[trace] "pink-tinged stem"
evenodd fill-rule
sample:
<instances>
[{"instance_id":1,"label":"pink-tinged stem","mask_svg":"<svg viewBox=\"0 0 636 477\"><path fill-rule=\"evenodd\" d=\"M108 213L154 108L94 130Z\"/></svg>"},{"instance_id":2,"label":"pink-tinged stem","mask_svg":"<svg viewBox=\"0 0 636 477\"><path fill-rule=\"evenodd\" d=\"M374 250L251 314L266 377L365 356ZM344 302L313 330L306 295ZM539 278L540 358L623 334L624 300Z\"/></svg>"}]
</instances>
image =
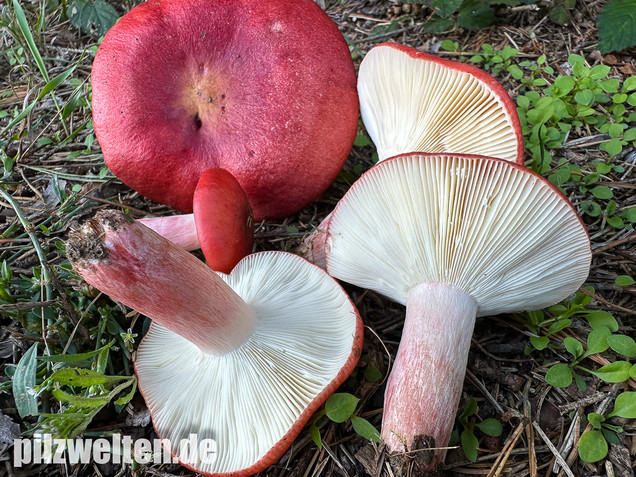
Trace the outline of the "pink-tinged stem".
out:
<instances>
[{"instance_id":1,"label":"pink-tinged stem","mask_svg":"<svg viewBox=\"0 0 636 477\"><path fill-rule=\"evenodd\" d=\"M302 244L298 247L297 254L298 254L322 269L326 270L327 266L326 261L326 248L327 232L332 214L331 213L326 216L316 229L303 240Z\"/></svg>"},{"instance_id":2,"label":"pink-tinged stem","mask_svg":"<svg viewBox=\"0 0 636 477\"><path fill-rule=\"evenodd\" d=\"M251 336L257 324L252 309L211 269L195 257L142 224L133 220L121 213L113 211L102 211L70 235L67 245L67 255L73 266L87 282L109 296L136 310L195 344L204 352L216 355L223 355L237 348Z\"/></svg>"},{"instance_id":3,"label":"pink-tinged stem","mask_svg":"<svg viewBox=\"0 0 636 477\"><path fill-rule=\"evenodd\" d=\"M196 250L200 248L199 241L197 235L197 230L195 225L194 214L182 214L173 216L157 217L140 219L139 221L159 234L187 251Z\"/></svg>"},{"instance_id":4,"label":"pink-tinged stem","mask_svg":"<svg viewBox=\"0 0 636 477\"><path fill-rule=\"evenodd\" d=\"M390 452L411 451L415 437L429 436L434 438L436 447L446 447L451 434L464 380L468 356L478 305L472 297L458 288L438 283L424 283L414 287L408 292L406 317L399 349L387 385L381 436L388 446ZM436 450L430 468L443 461L446 450Z\"/></svg>"}]
</instances>

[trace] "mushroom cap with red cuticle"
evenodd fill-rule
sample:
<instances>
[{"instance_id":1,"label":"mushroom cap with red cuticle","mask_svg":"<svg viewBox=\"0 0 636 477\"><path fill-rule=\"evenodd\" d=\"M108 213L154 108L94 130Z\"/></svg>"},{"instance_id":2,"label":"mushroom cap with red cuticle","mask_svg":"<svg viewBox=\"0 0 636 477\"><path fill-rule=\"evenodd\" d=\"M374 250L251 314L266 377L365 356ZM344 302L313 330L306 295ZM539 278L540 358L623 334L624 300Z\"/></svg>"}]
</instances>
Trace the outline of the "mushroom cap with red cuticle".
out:
<instances>
[{"instance_id":1,"label":"mushroom cap with red cuticle","mask_svg":"<svg viewBox=\"0 0 636 477\"><path fill-rule=\"evenodd\" d=\"M371 49L362 61L359 69L358 86L361 116L369 135L376 146L380 160L401 154L413 152L475 154L503 159L523 165L524 159L523 137L515 104L502 86L490 75L477 67L443 59L397 43L383 43Z\"/></svg>"},{"instance_id":2,"label":"mushroom cap with red cuticle","mask_svg":"<svg viewBox=\"0 0 636 477\"><path fill-rule=\"evenodd\" d=\"M360 355L362 343L362 324L355 308L339 285L319 268L292 254L281 252L263 252L250 255L241 261L229 275L220 274L230 286L255 311L257 322L255 333L240 348L220 357L204 354L195 345L154 322L138 348L135 367L140 389L152 416L154 428L159 436L175 443L195 433L200 441L205 438L216 440L217 456L215 463L190 462L171 449L171 453L180 459L181 464L205 475L244 476L253 474L276 462L289 446L311 416L351 373Z\"/></svg>"},{"instance_id":3,"label":"mushroom cap with red cuticle","mask_svg":"<svg viewBox=\"0 0 636 477\"><path fill-rule=\"evenodd\" d=\"M409 290L421 283L441 283L457 287L470 295L478 303L478 316L542 308L554 304L578 290L588 276L591 259L590 241L586 230L574 208L558 189L542 177L521 166L499 159L465 155L413 153L388 159L371 168L347 192L334 211L329 224L326 246L327 271L334 277L362 287L372 289L404 305Z\"/></svg>"},{"instance_id":4,"label":"mushroom cap with red cuticle","mask_svg":"<svg viewBox=\"0 0 636 477\"><path fill-rule=\"evenodd\" d=\"M193 192L200 176L205 170L216 167L225 169L236 178L250 201L255 219L280 218L294 213L317 198L335 178L347 158L357 130L358 107L355 71L348 47L337 27L312 0L154 0L135 7L108 32L96 55L92 70L93 112L95 130L108 167L126 184L152 200L170 205L184 212L192 211Z\"/></svg>"}]
</instances>

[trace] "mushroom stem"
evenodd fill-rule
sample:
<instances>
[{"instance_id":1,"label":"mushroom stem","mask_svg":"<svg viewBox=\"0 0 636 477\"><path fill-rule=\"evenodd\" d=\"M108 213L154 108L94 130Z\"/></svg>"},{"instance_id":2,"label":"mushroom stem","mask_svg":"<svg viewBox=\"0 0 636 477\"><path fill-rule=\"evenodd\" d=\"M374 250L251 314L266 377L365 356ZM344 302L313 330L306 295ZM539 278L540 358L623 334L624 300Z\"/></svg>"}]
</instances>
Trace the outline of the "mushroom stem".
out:
<instances>
[{"instance_id":1,"label":"mushroom stem","mask_svg":"<svg viewBox=\"0 0 636 477\"><path fill-rule=\"evenodd\" d=\"M332 214L331 212L323 220L314 231L313 231L306 237L298 248L296 253L320 268L326 270L326 250L327 232Z\"/></svg>"},{"instance_id":2,"label":"mushroom stem","mask_svg":"<svg viewBox=\"0 0 636 477\"><path fill-rule=\"evenodd\" d=\"M401 340L395 362L387 384L381 437L388 444L389 452L413 451L414 440L421 436L433 437L437 448L446 446L449 440L463 384L468 356L477 310L477 303L471 296L456 287L438 283L422 283L411 289L407 296L406 317ZM447 450L435 450L431 468L443 461Z\"/></svg>"},{"instance_id":3,"label":"mushroom stem","mask_svg":"<svg viewBox=\"0 0 636 477\"><path fill-rule=\"evenodd\" d=\"M67 255L77 272L90 284L111 297L136 310L191 342L204 352L218 356L226 354L242 345L253 333L256 326L256 318L252 309L211 269L195 257L142 224L121 213L112 211L102 211L70 235L67 245ZM177 319L186 315L188 320Z\"/></svg>"},{"instance_id":4,"label":"mushroom stem","mask_svg":"<svg viewBox=\"0 0 636 477\"><path fill-rule=\"evenodd\" d=\"M166 238L180 247L188 251L196 250L200 248L200 244L197 236L197 232L194 218L194 214L181 214L172 216L156 217L139 219L139 221L156 232L160 235Z\"/></svg>"}]
</instances>

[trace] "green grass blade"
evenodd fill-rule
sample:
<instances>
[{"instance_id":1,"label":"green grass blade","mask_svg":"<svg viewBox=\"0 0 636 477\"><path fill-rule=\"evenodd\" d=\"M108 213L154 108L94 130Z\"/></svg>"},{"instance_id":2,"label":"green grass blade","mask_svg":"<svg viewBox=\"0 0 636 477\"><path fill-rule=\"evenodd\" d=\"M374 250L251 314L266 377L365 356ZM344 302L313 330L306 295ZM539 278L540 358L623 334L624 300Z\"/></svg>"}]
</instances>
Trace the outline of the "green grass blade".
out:
<instances>
[{"instance_id":1,"label":"green grass blade","mask_svg":"<svg viewBox=\"0 0 636 477\"><path fill-rule=\"evenodd\" d=\"M13 379L13 393L17 409L19 414L22 418L32 415L38 415L37 397L33 389L36 383L36 368L37 344L34 344L22 357L17 365Z\"/></svg>"},{"instance_id":2,"label":"green grass blade","mask_svg":"<svg viewBox=\"0 0 636 477\"><path fill-rule=\"evenodd\" d=\"M42 58L38 50L28 24L24 11L17 0L13 0L13 5L16 18L22 34L27 43L33 57L45 81L49 82L50 79Z\"/></svg>"},{"instance_id":3,"label":"green grass blade","mask_svg":"<svg viewBox=\"0 0 636 477\"><path fill-rule=\"evenodd\" d=\"M36 99L32 102L17 116L0 132L0 136L2 136L13 127L25 118L31 111L36 104L41 99L47 94L52 91L65 81L74 71L77 66L77 64L68 70L58 75L46 83Z\"/></svg>"}]
</instances>

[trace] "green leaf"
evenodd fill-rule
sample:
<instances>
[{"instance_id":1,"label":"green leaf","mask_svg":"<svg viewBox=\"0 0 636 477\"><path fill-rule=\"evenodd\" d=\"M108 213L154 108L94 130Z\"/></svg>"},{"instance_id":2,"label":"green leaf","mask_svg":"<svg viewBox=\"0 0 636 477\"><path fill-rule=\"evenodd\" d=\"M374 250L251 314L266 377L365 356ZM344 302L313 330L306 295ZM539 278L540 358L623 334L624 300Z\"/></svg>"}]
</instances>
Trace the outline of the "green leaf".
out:
<instances>
[{"instance_id":1,"label":"green leaf","mask_svg":"<svg viewBox=\"0 0 636 477\"><path fill-rule=\"evenodd\" d=\"M612 123L614 124L610 124L608 131L610 137L615 138L620 138L623 133L623 129L622 125L617 123Z\"/></svg>"},{"instance_id":2,"label":"green leaf","mask_svg":"<svg viewBox=\"0 0 636 477\"><path fill-rule=\"evenodd\" d=\"M98 372L87 369L79 368L62 368L53 373L47 380L58 382L58 384L81 387L88 387L96 385L110 384L131 378L124 376L108 376Z\"/></svg>"},{"instance_id":3,"label":"green leaf","mask_svg":"<svg viewBox=\"0 0 636 477\"><path fill-rule=\"evenodd\" d=\"M581 105L589 106L593 103L594 99L594 93L590 90L582 90L584 91L580 91L575 94L574 99L578 104L583 104Z\"/></svg>"},{"instance_id":4,"label":"green leaf","mask_svg":"<svg viewBox=\"0 0 636 477\"><path fill-rule=\"evenodd\" d=\"M128 403L134 396L135 392L137 388L137 379L133 375L133 379L131 379L132 386L128 393L119 398L115 401L114 400L114 404L119 405L124 405Z\"/></svg>"},{"instance_id":5,"label":"green leaf","mask_svg":"<svg viewBox=\"0 0 636 477\"><path fill-rule=\"evenodd\" d=\"M110 349L110 347L116 342L113 340L103 347L93 351L84 353L72 354L57 355L43 356L38 359L49 362L66 363L74 363L84 361L97 355L106 349Z\"/></svg>"},{"instance_id":6,"label":"green leaf","mask_svg":"<svg viewBox=\"0 0 636 477\"><path fill-rule=\"evenodd\" d=\"M627 391L618 395L615 401L613 411L607 416L608 418L616 416L628 419L636 419L636 392L632 391Z\"/></svg>"},{"instance_id":7,"label":"green leaf","mask_svg":"<svg viewBox=\"0 0 636 477\"><path fill-rule=\"evenodd\" d=\"M609 383L617 383L622 382L628 379L632 365L625 361L617 361L604 366L603 366L595 371L591 371L592 374Z\"/></svg>"},{"instance_id":8,"label":"green leaf","mask_svg":"<svg viewBox=\"0 0 636 477\"><path fill-rule=\"evenodd\" d=\"M575 82L573 78L569 76L560 76L556 78L554 84L559 90L562 95L564 95L572 91L575 86Z\"/></svg>"},{"instance_id":9,"label":"green leaf","mask_svg":"<svg viewBox=\"0 0 636 477\"><path fill-rule=\"evenodd\" d=\"M605 418L601 415L597 413L593 412L592 412L588 414L588 421L594 428L599 429L601 428L601 424L604 422Z\"/></svg>"},{"instance_id":10,"label":"green leaf","mask_svg":"<svg viewBox=\"0 0 636 477\"><path fill-rule=\"evenodd\" d=\"M379 443L381 440L379 431L369 422L365 419L358 416L352 415L351 418L352 425L355 432L364 438Z\"/></svg>"},{"instance_id":11,"label":"green leaf","mask_svg":"<svg viewBox=\"0 0 636 477\"><path fill-rule=\"evenodd\" d=\"M477 402L475 398L471 397L469 398L468 398L460 415L460 417L469 417L475 414L477 410Z\"/></svg>"},{"instance_id":12,"label":"green leaf","mask_svg":"<svg viewBox=\"0 0 636 477\"><path fill-rule=\"evenodd\" d=\"M616 320L610 312L604 311L599 310L595 311L588 312L585 316L592 329L595 329L604 327L608 328L612 332L618 331L618 324Z\"/></svg>"},{"instance_id":13,"label":"green leaf","mask_svg":"<svg viewBox=\"0 0 636 477\"><path fill-rule=\"evenodd\" d=\"M565 8L561 5L556 5L549 9L548 15L550 19L554 22L558 24L563 25L567 24L570 18Z\"/></svg>"},{"instance_id":14,"label":"green leaf","mask_svg":"<svg viewBox=\"0 0 636 477\"><path fill-rule=\"evenodd\" d=\"M355 139L353 145L359 147L366 146L372 144L372 143L368 136L360 134L355 137Z\"/></svg>"},{"instance_id":15,"label":"green leaf","mask_svg":"<svg viewBox=\"0 0 636 477\"><path fill-rule=\"evenodd\" d=\"M583 201L580 205L583 212L588 215L592 217L596 217L602 215L602 209L598 203L591 201Z\"/></svg>"},{"instance_id":16,"label":"green leaf","mask_svg":"<svg viewBox=\"0 0 636 477\"><path fill-rule=\"evenodd\" d=\"M326 414L333 422L340 423L344 422L352 416L359 401L358 398L348 393L335 393L328 398L325 404L325 410Z\"/></svg>"},{"instance_id":17,"label":"green leaf","mask_svg":"<svg viewBox=\"0 0 636 477\"><path fill-rule=\"evenodd\" d=\"M74 395L65 392L59 389L55 389L51 392L53 396L60 401L64 402L68 402L69 404L74 406L90 408L101 407L107 404L110 400L110 396L106 395L107 396L86 397Z\"/></svg>"},{"instance_id":18,"label":"green leaf","mask_svg":"<svg viewBox=\"0 0 636 477\"><path fill-rule=\"evenodd\" d=\"M33 415L38 415L37 396L34 390L36 382L36 370L37 344L34 344L21 358L16 366L13 378L13 395L18 413L22 418Z\"/></svg>"},{"instance_id":19,"label":"green leaf","mask_svg":"<svg viewBox=\"0 0 636 477\"><path fill-rule=\"evenodd\" d=\"M316 425L315 424L311 424L309 428L309 432L311 437L313 441L319 449L322 449L322 444L320 432Z\"/></svg>"},{"instance_id":20,"label":"green leaf","mask_svg":"<svg viewBox=\"0 0 636 477\"><path fill-rule=\"evenodd\" d=\"M619 426L615 426L607 424L606 423L601 430L604 436L608 443L617 444L621 443L620 439L616 433L623 433L623 429Z\"/></svg>"},{"instance_id":21,"label":"green leaf","mask_svg":"<svg viewBox=\"0 0 636 477\"><path fill-rule=\"evenodd\" d=\"M590 191L594 196L595 197L599 199L609 199L613 197L613 193L611 189L607 186L595 186L595 187L590 190Z\"/></svg>"},{"instance_id":22,"label":"green leaf","mask_svg":"<svg viewBox=\"0 0 636 477\"><path fill-rule=\"evenodd\" d=\"M102 0L72 0L67 8L67 15L71 24L86 33L95 37L101 37L115 24L119 16L116 10L110 5Z\"/></svg>"},{"instance_id":23,"label":"green leaf","mask_svg":"<svg viewBox=\"0 0 636 477\"><path fill-rule=\"evenodd\" d=\"M609 328L605 327L599 327L593 329L589 334L587 340L587 350L585 356L604 352L609 346L607 339L611 332Z\"/></svg>"},{"instance_id":24,"label":"green leaf","mask_svg":"<svg viewBox=\"0 0 636 477\"><path fill-rule=\"evenodd\" d=\"M620 84L619 80L614 78L609 78L611 79L604 80L599 83L599 85L604 92L609 93L614 93L618 91L619 89Z\"/></svg>"},{"instance_id":25,"label":"green leaf","mask_svg":"<svg viewBox=\"0 0 636 477\"><path fill-rule=\"evenodd\" d=\"M629 336L617 334L607 336L607 341L610 347L616 352L628 358L636 358L636 343L633 338Z\"/></svg>"},{"instance_id":26,"label":"green leaf","mask_svg":"<svg viewBox=\"0 0 636 477\"><path fill-rule=\"evenodd\" d=\"M482 2L477 0L468 0L461 7L457 16L457 23L463 27L472 30L481 29L490 26L494 21L494 12L489 6Z\"/></svg>"},{"instance_id":27,"label":"green leaf","mask_svg":"<svg viewBox=\"0 0 636 477\"><path fill-rule=\"evenodd\" d=\"M586 462L596 462L602 459L607 455L608 449L608 445L601 431L593 430L584 433L581 437L579 443L579 455L582 460Z\"/></svg>"},{"instance_id":28,"label":"green leaf","mask_svg":"<svg viewBox=\"0 0 636 477\"><path fill-rule=\"evenodd\" d=\"M611 69L609 66L601 64L593 67L590 72L590 77L594 79L601 79L607 76L609 73Z\"/></svg>"},{"instance_id":29,"label":"green leaf","mask_svg":"<svg viewBox=\"0 0 636 477\"><path fill-rule=\"evenodd\" d=\"M576 374L574 378L577 388L581 391L585 391L587 388L586 382L585 381L581 376L577 375Z\"/></svg>"},{"instance_id":30,"label":"green leaf","mask_svg":"<svg viewBox=\"0 0 636 477\"><path fill-rule=\"evenodd\" d=\"M370 382L376 382L380 381L383 377L383 375L381 371L377 368L373 366L367 366L364 370L363 374L364 374L365 379Z\"/></svg>"},{"instance_id":31,"label":"green leaf","mask_svg":"<svg viewBox=\"0 0 636 477\"><path fill-rule=\"evenodd\" d=\"M598 21L598 32L599 38L598 49L604 54L614 51L620 51L629 47L636 45L636 0L610 0L602 9Z\"/></svg>"},{"instance_id":32,"label":"green leaf","mask_svg":"<svg viewBox=\"0 0 636 477\"><path fill-rule=\"evenodd\" d=\"M461 433L460 441L461 439L461 446L466 456L471 462L475 462L477 458L478 452L478 447L479 443L477 439L473 433L470 430L466 429Z\"/></svg>"},{"instance_id":33,"label":"green leaf","mask_svg":"<svg viewBox=\"0 0 636 477\"><path fill-rule=\"evenodd\" d=\"M602 143L599 147L600 149L605 151L612 157L616 156L622 151L623 145L620 139L614 138L606 142Z\"/></svg>"},{"instance_id":34,"label":"green leaf","mask_svg":"<svg viewBox=\"0 0 636 477\"><path fill-rule=\"evenodd\" d=\"M432 0L431 7L435 12L438 15L442 18L447 18L452 14L456 12L463 2L463 0Z\"/></svg>"},{"instance_id":35,"label":"green leaf","mask_svg":"<svg viewBox=\"0 0 636 477\"><path fill-rule=\"evenodd\" d=\"M548 335L551 335L566 328L571 325L571 320L569 319L560 319L551 324L547 332Z\"/></svg>"},{"instance_id":36,"label":"green leaf","mask_svg":"<svg viewBox=\"0 0 636 477\"><path fill-rule=\"evenodd\" d=\"M631 91L635 89L636 89L636 76L630 76L624 81L622 91L627 92Z\"/></svg>"},{"instance_id":37,"label":"green leaf","mask_svg":"<svg viewBox=\"0 0 636 477\"><path fill-rule=\"evenodd\" d=\"M615 280L615 284L619 286L630 286L636 284L636 281L631 277L627 275L618 275Z\"/></svg>"},{"instance_id":38,"label":"green leaf","mask_svg":"<svg viewBox=\"0 0 636 477\"><path fill-rule=\"evenodd\" d=\"M501 422L496 419L491 418L475 424L476 427L489 436L496 437L500 436L503 432L503 428Z\"/></svg>"},{"instance_id":39,"label":"green leaf","mask_svg":"<svg viewBox=\"0 0 636 477\"><path fill-rule=\"evenodd\" d=\"M546 348L549 343L549 338L547 337L530 337L530 342L534 348L538 350L542 350Z\"/></svg>"},{"instance_id":40,"label":"green leaf","mask_svg":"<svg viewBox=\"0 0 636 477\"><path fill-rule=\"evenodd\" d=\"M572 372L571 368L567 365L562 363L557 363L550 368L547 373L545 379L547 383L555 387L568 387L572 382Z\"/></svg>"},{"instance_id":41,"label":"green leaf","mask_svg":"<svg viewBox=\"0 0 636 477\"><path fill-rule=\"evenodd\" d=\"M629 375L632 379L636 380L636 364L635 364L631 367Z\"/></svg>"},{"instance_id":42,"label":"green leaf","mask_svg":"<svg viewBox=\"0 0 636 477\"><path fill-rule=\"evenodd\" d=\"M632 206L634 207L628 207L622 210L621 215L624 218L631 223L636 223L636 206Z\"/></svg>"},{"instance_id":43,"label":"green leaf","mask_svg":"<svg viewBox=\"0 0 636 477\"><path fill-rule=\"evenodd\" d=\"M580 341L572 337L566 337L563 341L566 350L576 358L577 358L583 354L583 347Z\"/></svg>"},{"instance_id":44,"label":"green leaf","mask_svg":"<svg viewBox=\"0 0 636 477\"><path fill-rule=\"evenodd\" d=\"M623 140L629 142L636 141L636 128L630 128L623 133Z\"/></svg>"}]
</instances>

